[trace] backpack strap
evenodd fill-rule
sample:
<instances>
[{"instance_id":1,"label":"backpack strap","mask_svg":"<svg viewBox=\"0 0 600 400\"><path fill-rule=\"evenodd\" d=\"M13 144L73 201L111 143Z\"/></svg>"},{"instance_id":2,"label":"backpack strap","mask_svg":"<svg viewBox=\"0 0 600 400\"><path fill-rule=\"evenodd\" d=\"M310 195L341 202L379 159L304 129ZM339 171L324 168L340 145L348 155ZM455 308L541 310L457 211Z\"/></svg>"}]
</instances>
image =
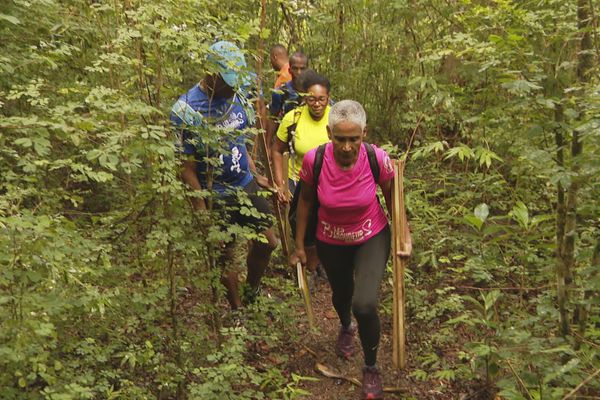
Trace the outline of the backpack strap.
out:
<instances>
[{"instance_id":1,"label":"backpack strap","mask_svg":"<svg viewBox=\"0 0 600 400\"><path fill-rule=\"evenodd\" d=\"M374 148L369 143L363 142L365 149L367 153L369 163L372 174L376 184L378 183L380 175L380 168Z\"/></svg>"},{"instance_id":2,"label":"backpack strap","mask_svg":"<svg viewBox=\"0 0 600 400\"><path fill-rule=\"evenodd\" d=\"M294 116L293 123L287 127L287 142L289 149L289 151L292 156L295 155L295 135L297 127L302 111L301 107L297 107L294 111Z\"/></svg>"},{"instance_id":3,"label":"backpack strap","mask_svg":"<svg viewBox=\"0 0 600 400\"><path fill-rule=\"evenodd\" d=\"M315 191L316 194L316 192L319 178L323 163L324 155L326 147L326 144L323 144L318 147L316 152L315 157L313 168L313 183Z\"/></svg>"}]
</instances>

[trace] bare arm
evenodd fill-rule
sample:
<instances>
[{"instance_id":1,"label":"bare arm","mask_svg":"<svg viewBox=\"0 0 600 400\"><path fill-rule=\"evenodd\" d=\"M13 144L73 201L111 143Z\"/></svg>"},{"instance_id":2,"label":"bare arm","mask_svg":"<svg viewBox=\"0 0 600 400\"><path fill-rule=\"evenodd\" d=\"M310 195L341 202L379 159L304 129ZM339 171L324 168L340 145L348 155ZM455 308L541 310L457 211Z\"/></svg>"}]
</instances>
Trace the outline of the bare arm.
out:
<instances>
[{"instance_id":1,"label":"bare arm","mask_svg":"<svg viewBox=\"0 0 600 400\"><path fill-rule=\"evenodd\" d=\"M275 121L273 116L272 116L268 118L267 117L265 133L265 138L267 146L268 149L272 149L273 143L273 138L278 129L279 125L279 123Z\"/></svg>"},{"instance_id":2,"label":"bare arm","mask_svg":"<svg viewBox=\"0 0 600 400\"><path fill-rule=\"evenodd\" d=\"M265 188L269 189L270 187L268 180L264 175L260 174L256 168L256 166L253 159L249 153L248 154L248 160L249 168L253 175L258 185L264 188Z\"/></svg>"},{"instance_id":3,"label":"bare arm","mask_svg":"<svg viewBox=\"0 0 600 400\"><path fill-rule=\"evenodd\" d=\"M385 201L387 210L388 211L388 215L391 220L392 212L392 198L391 200L392 184L393 180L391 179L387 181L380 184Z\"/></svg>"},{"instance_id":4,"label":"bare arm","mask_svg":"<svg viewBox=\"0 0 600 400\"><path fill-rule=\"evenodd\" d=\"M196 172L196 160L192 159L184 160L180 176L184 183L188 185L191 189L200 191L202 188ZM206 210L206 204L203 198L197 197L192 197L191 201L193 206L195 210Z\"/></svg>"},{"instance_id":5,"label":"bare arm","mask_svg":"<svg viewBox=\"0 0 600 400\"><path fill-rule=\"evenodd\" d=\"M404 227L404 236L406 241L405 244L404 249L398 251L399 256L407 258L411 256L412 252L412 239L407 218L405 218L406 223ZM380 185L383 193L390 220L392 215L392 186L393 180L389 180ZM399 211L405 214L407 212L403 209Z\"/></svg>"},{"instance_id":6,"label":"bare arm","mask_svg":"<svg viewBox=\"0 0 600 400\"><path fill-rule=\"evenodd\" d=\"M303 183L301 186L300 196L297 208L296 221L295 252L290 259L290 263L294 266L299 261L304 265L306 265L307 259L304 244L304 239L308 223L308 218L314 206L314 200L316 196L315 189L308 185Z\"/></svg>"}]
</instances>

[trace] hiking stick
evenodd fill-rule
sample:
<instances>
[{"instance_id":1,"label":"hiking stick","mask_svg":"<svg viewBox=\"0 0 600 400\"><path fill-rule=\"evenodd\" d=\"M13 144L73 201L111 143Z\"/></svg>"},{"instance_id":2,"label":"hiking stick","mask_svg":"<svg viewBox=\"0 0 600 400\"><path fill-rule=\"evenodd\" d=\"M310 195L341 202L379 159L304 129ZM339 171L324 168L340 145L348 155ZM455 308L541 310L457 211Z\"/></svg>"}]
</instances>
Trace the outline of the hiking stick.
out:
<instances>
[{"instance_id":1,"label":"hiking stick","mask_svg":"<svg viewBox=\"0 0 600 400\"><path fill-rule=\"evenodd\" d=\"M307 283L306 275L305 270L300 262L296 263L297 271L298 284L303 296L306 312L310 329L313 330L315 327L314 317L314 313L312 307L309 289Z\"/></svg>"},{"instance_id":2,"label":"hiking stick","mask_svg":"<svg viewBox=\"0 0 600 400\"><path fill-rule=\"evenodd\" d=\"M287 214L284 214L284 210L283 210L276 194L272 195L273 206L280 236L283 253L287 261L290 255L288 238L285 221L287 220ZM260 152L263 156L264 171L270 184L274 187L275 186L272 168L263 131L258 132L258 145L261 147Z\"/></svg>"},{"instance_id":3,"label":"hiking stick","mask_svg":"<svg viewBox=\"0 0 600 400\"><path fill-rule=\"evenodd\" d=\"M315 329L314 314L311 303L310 292L307 283L306 272L299 261L296 266L297 268L297 274L298 284L302 294L304 302L309 325L311 330ZM283 179L285 190L287 190L289 178L289 169L288 165L289 159L289 153L285 152L283 155ZM288 218L285 218L285 232L287 236L291 231ZM285 216L289 215L289 203L286 203L285 209ZM286 192L286 197L289 197Z\"/></svg>"},{"instance_id":4,"label":"hiking stick","mask_svg":"<svg viewBox=\"0 0 600 400\"><path fill-rule=\"evenodd\" d=\"M395 160L393 164L395 176L393 183L392 194L392 216L393 280L393 350L392 357L394 366L400 370L406 367L405 340L405 326L404 322L405 316L404 272L407 261L398 255L399 251L404 250L406 241L405 232L405 228L407 223L404 205L403 180L404 161L400 160Z\"/></svg>"},{"instance_id":5,"label":"hiking stick","mask_svg":"<svg viewBox=\"0 0 600 400\"><path fill-rule=\"evenodd\" d=\"M295 239L291 237L291 229L288 216L289 216L290 203L288 201L283 208L284 216L284 220L283 222L284 226L284 230L286 234L286 239L291 238L291 240L288 240L288 247L290 243ZM289 178L289 166L288 168L289 161L289 152L285 152L283 155L283 162L282 160L283 168L283 179L284 185L286 192L289 192L288 188ZM290 198L289 193L286 193L286 197L289 201Z\"/></svg>"}]
</instances>

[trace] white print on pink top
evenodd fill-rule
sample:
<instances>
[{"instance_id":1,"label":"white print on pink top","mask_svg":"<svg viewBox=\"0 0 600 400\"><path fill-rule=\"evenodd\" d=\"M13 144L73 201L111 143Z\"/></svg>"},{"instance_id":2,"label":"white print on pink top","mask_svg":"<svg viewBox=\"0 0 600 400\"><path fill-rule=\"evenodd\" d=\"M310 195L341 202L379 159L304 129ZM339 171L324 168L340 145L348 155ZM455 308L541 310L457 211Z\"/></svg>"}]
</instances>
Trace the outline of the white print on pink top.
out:
<instances>
[{"instance_id":1,"label":"white print on pink top","mask_svg":"<svg viewBox=\"0 0 600 400\"><path fill-rule=\"evenodd\" d=\"M372 233L371 227L372 227L372 219L367 219L362 225L360 230L349 232L345 232L345 228L337 226L333 226L325 221L320 221L323 226L323 234L327 237L334 240L348 242L359 242L369 237Z\"/></svg>"}]
</instances>

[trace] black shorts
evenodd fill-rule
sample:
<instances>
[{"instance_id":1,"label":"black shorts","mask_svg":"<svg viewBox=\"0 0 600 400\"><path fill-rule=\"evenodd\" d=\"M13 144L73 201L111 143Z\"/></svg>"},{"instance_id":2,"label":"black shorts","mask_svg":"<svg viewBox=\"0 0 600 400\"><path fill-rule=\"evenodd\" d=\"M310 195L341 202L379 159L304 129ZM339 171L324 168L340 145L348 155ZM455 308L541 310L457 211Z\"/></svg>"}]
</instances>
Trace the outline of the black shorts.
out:
<instances>
[{"instance_id":1,"label":"black shorts","mask_svg":"<svg viewBox=\"0 0 600 400\"><path fill-rule=\"evenodd\" d=\"M247 204L246 201L239 198L244 194L232 194L226 195L215 203L215 209L219 210L224 216L224 220L228 225L235 224L245 227L250 227L258 233L266 230L273 225L273 214L271 205L267 198L259 195L257 192L261 190L254 178L243 190L250 204ZM257 212L261 215L256 216Z\"/></svg>"}]
</instances>

